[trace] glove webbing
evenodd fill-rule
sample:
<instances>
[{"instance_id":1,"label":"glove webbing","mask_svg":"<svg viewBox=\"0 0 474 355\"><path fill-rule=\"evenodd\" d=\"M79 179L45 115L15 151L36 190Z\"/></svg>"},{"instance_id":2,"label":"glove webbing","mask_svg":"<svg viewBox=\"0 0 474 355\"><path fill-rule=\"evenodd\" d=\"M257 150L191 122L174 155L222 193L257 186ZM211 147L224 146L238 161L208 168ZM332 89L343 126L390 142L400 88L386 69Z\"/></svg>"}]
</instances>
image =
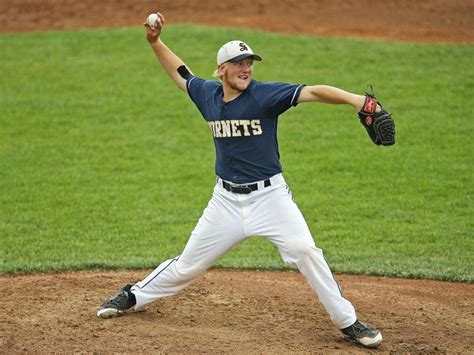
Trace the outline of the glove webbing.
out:
<instances>
[{"instance_id":1,"label":"glove webbing","mask_svg":"<svg viewBox=\"0 0 474 355\"><path fill-rule=\"evenodd\" d=\"M395 128L394 123L391 117L391 114L385 111L382 115L378 117L374 124L374 129L377 131L379 140L378 144L387 145L393 145L395 142Z\"/></svg>"}]
</instances>

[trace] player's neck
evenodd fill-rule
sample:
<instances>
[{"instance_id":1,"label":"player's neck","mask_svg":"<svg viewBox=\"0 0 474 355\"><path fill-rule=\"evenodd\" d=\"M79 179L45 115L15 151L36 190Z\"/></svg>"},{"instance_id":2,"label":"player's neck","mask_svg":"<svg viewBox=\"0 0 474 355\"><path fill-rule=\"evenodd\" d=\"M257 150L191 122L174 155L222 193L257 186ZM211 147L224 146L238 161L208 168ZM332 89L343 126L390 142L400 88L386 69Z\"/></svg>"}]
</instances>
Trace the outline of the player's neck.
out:
<instances>
[{"instance_id":1,"label":"player's neck","mask_svg":"<svg viewBox=\"0 0 474 355\"><path fill-rule=\"evenodd\" d=\"M228 102L233 100L235 99L243 93L243 91L238 89L238 88L232 86L225 82L223 84L223 100L224 102Z\"/></svg>"}]
</instances>

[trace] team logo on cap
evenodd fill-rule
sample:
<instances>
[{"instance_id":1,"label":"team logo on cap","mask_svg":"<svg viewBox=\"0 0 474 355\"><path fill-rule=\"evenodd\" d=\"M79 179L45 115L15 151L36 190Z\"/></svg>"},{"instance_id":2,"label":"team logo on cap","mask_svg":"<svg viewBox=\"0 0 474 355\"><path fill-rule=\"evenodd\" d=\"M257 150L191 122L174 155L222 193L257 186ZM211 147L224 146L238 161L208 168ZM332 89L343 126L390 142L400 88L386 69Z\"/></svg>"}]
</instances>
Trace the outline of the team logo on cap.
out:
<instances>
[{"instance_id":1,"label":"team logo on cap","mask_svg":"<svg viewBox=\"0 0 474 355\"><path fill-rule=\"evenodd\" d=\"M240 47L240 51L248 51L248 48L245 43L241 42L239 44Z\"/></svg>"}]
</instances>

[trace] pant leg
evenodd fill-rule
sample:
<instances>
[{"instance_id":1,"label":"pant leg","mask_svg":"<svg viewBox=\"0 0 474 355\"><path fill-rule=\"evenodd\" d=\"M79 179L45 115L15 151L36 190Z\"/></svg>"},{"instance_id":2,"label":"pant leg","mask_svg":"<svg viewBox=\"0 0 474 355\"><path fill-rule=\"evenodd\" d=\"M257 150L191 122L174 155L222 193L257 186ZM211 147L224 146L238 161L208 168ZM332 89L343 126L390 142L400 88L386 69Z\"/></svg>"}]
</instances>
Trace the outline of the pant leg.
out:
<instances>
[{"instance_id":1,"label":"pant leg","mask_svg":"<svg viewBox=\"0 0 474 355\"><path fill-rule=\"evenodd\" d=\"M159 265L156 269L143 280L134 285L131 289L135 296L137 301L135 309L139 308L151 302L164 297L174 295L189 285L208 269L214 262L246 238L244 233L242 217L237 201L233 200L230 194L223 194L220 188L216 186L212 197L192 233L181 255L173 259L168 260Z\"/></svg>"},{"instance_id":2,"label":"pant leg","mask_svg":"<svg viewBox=\"0 0 474 355\"><path fill-rule=\"evenodd\" d=\"M298 268L316 294L328 313L333 323L340 329L350 326L356 321L355 309L351 303L341 295L340 288L323 255L323 251L316 246L302 214L292 198L291 193L287 185L284 183L265 192L268 196L262 196L253 205L251 223L247 224L249 235L256 235L265 236L276 245L285 262Z\"/></svg>"}]
</instances>

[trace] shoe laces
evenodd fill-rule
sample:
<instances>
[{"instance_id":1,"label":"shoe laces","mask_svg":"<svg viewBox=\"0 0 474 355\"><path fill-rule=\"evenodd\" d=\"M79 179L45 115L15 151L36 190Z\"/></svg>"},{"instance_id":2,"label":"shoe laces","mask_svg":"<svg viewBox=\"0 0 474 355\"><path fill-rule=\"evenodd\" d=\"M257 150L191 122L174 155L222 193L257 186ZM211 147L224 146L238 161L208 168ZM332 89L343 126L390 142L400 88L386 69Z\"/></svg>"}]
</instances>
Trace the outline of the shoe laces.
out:
<instances>
[{"instance_id":1,"label":"shoe laces","mask_svg":"<svg viewBox=\"0 0 474 355\"><path fill-rule=\"evenodd\" d=\"M110 299L107 303L117 306L123 306L123 305L128 303L128 297L129 299L128 292L124 290L123 290L120 292L115 296Z\"/></svg>"},{"instance_id":2,"label":"shoe laces","mask_svg":"<svg viewBox=\"0 0 474 355\"><path fill-rule=\"evenodd\" d=\"M352 328L354 332L357 336L364 335L364 333L365 333L370 330L370 327L363 323L359 321L356 321L351 328Z\"/></svg>"}]
</instances>

